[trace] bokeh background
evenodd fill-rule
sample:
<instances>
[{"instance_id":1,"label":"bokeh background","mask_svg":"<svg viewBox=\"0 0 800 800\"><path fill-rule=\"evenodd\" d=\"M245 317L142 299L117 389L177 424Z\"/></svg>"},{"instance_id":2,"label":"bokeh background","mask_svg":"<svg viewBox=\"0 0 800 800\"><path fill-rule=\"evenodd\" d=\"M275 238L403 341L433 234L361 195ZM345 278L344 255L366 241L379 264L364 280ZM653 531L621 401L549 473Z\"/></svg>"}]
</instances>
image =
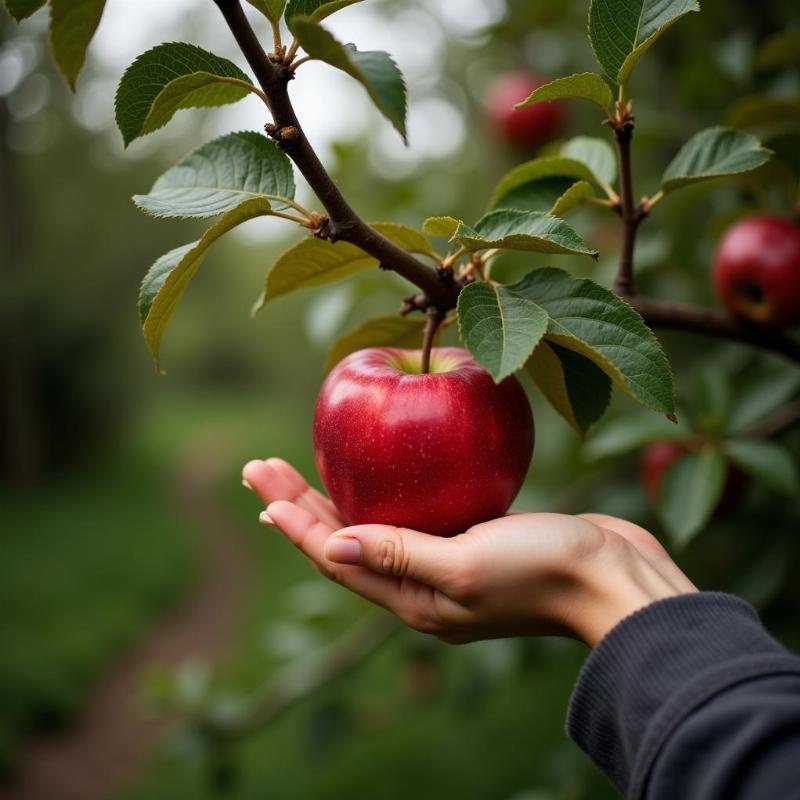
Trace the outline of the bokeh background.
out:
<instances>
[{"instance_id":1,"label":"bokeh background","mask_svg":"<svg viewBox=\"0 0 800 800\"><path fill-rule=\"evenodd\" d=\"M156 256L199 235L197 225L147 219L129 202L180 156L216 134L264 125L257 100L218 110L182 112L166 129L125 149L112 121L115 84L135 55L163 41L190 41L242 63L212 3L201 0L109 2L75 98L51 68L42 13L18 27L0 11L0 442L0 797L98 798L337 798L505 800L573 800L616 796L562 731L566 703L586 648L567 640L501 641L451 648L410 632L398 634L347 673L237 741L219 740L214 723L235 718L272 677L303 674L296 665L368 615L365 605L318 578L280 536L257 525L258 502L240 483L239 467L250 458L282 455L315 481L309 425L327 348L338 334L371 316L394 312L405 287L383 272L279 300L254 320L248 314L273 259L299 235L279 220L253 221L218 244L184 298L163 344L164 377L155 374L140 336L135 305L138 282ZM492 77L523 66L552 77L596 68L585 36L585 0L461 0L457 3L369 0L328 20L341 39L392 53L407 77L410 103L410 149L372 109L361 88L341 73L309 63L291 89L308 134L355 207L368 219L420 224L430 214L477 220L499 175L524 157L494 140L481 115L481 96ZM637 196L652 191L665 163L692 132L730 117L744 96L800 97L798 66L756 70L753 56L767 36L800 24L795 1L705 0L702 13L681 21L643 61L630 87L638 118L633 161ZM747 120L783 158L746 182L710 183L666 200L642 228L637 257L642 284L656 296L711 304L708 263L719 235L734 218L758 209L790 214L798 168L800 114ZM787 645L800 648L798 502L747 482L736 502L674 556L698 584L747 596ZM607 511L639 521L670 543L648 505L637 476L637 443L657 435L658 424L621 397L585 444L531 391L538 429L537 454L517 506L526 510ZM755 423L800 389L798 368L738 346L673 333L664 339L675 368L684 424L719 434L730 424ZM603 254L597 267L561 259L557 265L608 282L620 241L618 220L595 209L575 214L571 222ZM604 135L595 111L578 103L568 106L565 135ZM549 261L526 254L497 264L508 273ZM800 439L790 429L781 438L797 455ZM267 42L267 26L251 15ZM315 202L301 187L300 202Z\"/></svg>"}]
</instances>

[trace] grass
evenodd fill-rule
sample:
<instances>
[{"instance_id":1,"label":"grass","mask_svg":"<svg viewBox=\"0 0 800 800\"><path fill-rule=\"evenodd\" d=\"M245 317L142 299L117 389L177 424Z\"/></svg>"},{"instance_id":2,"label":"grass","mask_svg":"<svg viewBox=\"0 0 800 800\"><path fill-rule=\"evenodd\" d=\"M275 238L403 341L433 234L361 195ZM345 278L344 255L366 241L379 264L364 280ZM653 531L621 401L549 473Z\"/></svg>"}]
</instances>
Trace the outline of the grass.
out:
<instances>
[{"instance_id":1,"label":"grass","mask_svg":"<svg viewBox=\"0 0 800 800\"><path fill-rule=\"evenodd\" d=\"M60 723L76 709L91 682L152 617L157 617L172 601L191 573L191 544L173 510L170 487L156 464L138 454L130 456L28 492L0 496L0 691L0 763L8 764L19 736L35 727Z\"/></svg>"}]
</instances>

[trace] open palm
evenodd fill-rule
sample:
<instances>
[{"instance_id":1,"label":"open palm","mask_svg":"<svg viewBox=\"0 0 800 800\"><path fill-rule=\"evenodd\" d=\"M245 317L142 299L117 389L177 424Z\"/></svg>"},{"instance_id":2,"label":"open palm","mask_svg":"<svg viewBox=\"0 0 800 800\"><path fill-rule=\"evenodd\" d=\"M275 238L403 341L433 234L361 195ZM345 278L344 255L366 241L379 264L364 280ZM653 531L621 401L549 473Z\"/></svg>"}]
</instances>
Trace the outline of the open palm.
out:
<instances>
[{"instance_id":1,"label":"open palm","mask_svg":"<svg viewBox=\"0 0 800 800\"><path fill-rule=\"evenodd\" d=\"M694 589L652 535L631 523L600 515L515 514L476 525L457 537L443 538L416 531L377 524L348 527L331 501L311 487L294 468L279 458L247 463L242 477L269 508L264 520L278 528L325 576L396 614L412 627L455 643L495 637L557 633L595 640L609 628L604 617L623 614L650 601L650 595L666 596ZM622 579L626 572L635 573L643 586ZM615 592L605 590L612 583Z\"/></svg>"}]
</instances>

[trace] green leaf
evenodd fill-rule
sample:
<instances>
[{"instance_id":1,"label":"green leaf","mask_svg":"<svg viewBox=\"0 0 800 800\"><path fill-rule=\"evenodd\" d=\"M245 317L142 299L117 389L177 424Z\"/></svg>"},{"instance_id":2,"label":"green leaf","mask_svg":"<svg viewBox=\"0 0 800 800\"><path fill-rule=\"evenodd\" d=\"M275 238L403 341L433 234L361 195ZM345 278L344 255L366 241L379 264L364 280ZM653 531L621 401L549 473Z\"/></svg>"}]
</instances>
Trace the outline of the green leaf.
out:
<instances>
[{"instance_id":1,"label":"green leaf","mask_svg":"<svg viewBox=\"0 0 800 800\"><path fill-rule=\"evenodd\" d=\"M369 320L357 328L344 334L332 347L326 360L326 370L330 370L347 355L358 350L369 347L394 347L406 349L420 348L425 322L425 317L403 317L397 316L382 317Z\"/></svg>"},{"instance_id":2,"label":"green leaf","mask_svg":"<svg viewBox=\"0 0 800 800\"><path fill-rule=\"evenodd\" d=\"M596 177L584 162L575 159L557 156L534 159L513 169L500 180L495 189L490 204L490 210L500 208L543 212L558 216L589 201L595 194L590 181L598 182Z\"/></svg>"},{"instance_id":3,"label":"green leaf","mask_svg":"<svg viewBox=\"0 0 800 800\"><path fill-rule=\"evenodd\" d=\"M611 382L607 375L588 358L551 342L541 341L526 364L526 368L541 391L556 410L580 436L585 435L586 430L603 415L609 403L611 394Z\"/></svg>"},{"instance_id":4,"label":"green leaf","mask_svg":"<svg viewBox=\"0 0 800 800\"><path fill-rule=\"evenodd\" d=\"M48 0L6 0L6 6L8 11L14 19L18 22L30 16L45 5Z\"/></svg>"},{"instance_id":5,"label":"green leaf","mask_svg":"<svg viewBox=\"0 0 800 800\"><path fill-rule=\"evenodd\" d=\"M549 213L555 216L562 216L575 208L588 204L595 196L595 192L593 186L586 181L577 181L564 192L556 201L550 209Z\"/></svg>"},{"instance_id":6,"label":"green leaf","mask_svg":"<svg viewBox=\"0 0 800 800\"><path fill-rule=\"evenodd\" d=\"M800 65L800 29L795 28L780 31L770 36L760 46L756 54L754 63L757 70L764 71L796 65Z\"/></svg>"},{"instance_id":7,"label":"green leaf","mask_svg":"<svg viewBox=\"0 0 800 800\"><path fill-rule=\"evenodd\" d=\"M272 142L263 135L253 132L239 132L223 136L198 148L161 176L147 195L138 195L133 198L136 205L149 214L161 217L208 217L222 214L248 200L258 197L269 199L274 209L287 206L275 197L293 198L295 188L291 163L286 155Z\"/></svg>"},{"instance_id":8,"label":"green leaf","mask_svg":"<svg viewBox=\"0 0 800 800\"><path fill-rule=\"evenodd\" d=\"M678 546L686 545L705 526L719 503L726 479L727 465L722 455L714 449L707 448L700 451L683 456L668 468L662 481L659 499L658 510L662 523Z\"/></svg>"},{"instance_id":9,"label":"green leaf","mask_svg":"<svg viewBox=\"0 0 800 800\"><path fill-rule=\"evenodd\" d=\"M384 223L372 223L373 227L388 238L395 244L410 253L429 256L439 262L440 258L425 234L413 227L395 223Z\"/></svg>"},{"instance_id":10,"label":"green leaf","mask_svg":"<svg viewBox=\"0 0 800 800\"><path fill-rule=\"evenodd\" d=\"M471 251L492 248L497 248L559 254L567 253L585 255L597 258L597 251L591 250L578 234L564 220L539 212L523 211L512 209L498 209L486 215L472 228L461 222L452 238Z\"/></svg>"},{"instance_id":11,"label":"green leaf","mask_svg":"<svg viewBox=\"0 0 800 800\"><path fill-rule=\"evenodd\" d=\"M268 302L280 296L296 290L330 283L378 265L378 261L356 246L344 241L333 243L316 238L308 237L290 248L281 255L268 273L264 289L252 312L257 313ZM371 223L372 227L399 246L411 252L428 255L431 251L430 243L419 232L402 225L391 223Z\"/></svg>"},{"instance_id":12,"label":"green leaf","mask_svg":"<svg viewBox=\"0 0 800 800\"><path fill-rule=\"evenodd\" d=\"M495 187L490 203L490 208L520 208L512 203L517 202L523 203L535 193L536 189L529 190L529 187L534 187L545 179L557 179L561 194L566 190L564 179L569 179L570 185L574 180L596 181L594 174L583 162L558 156L552 156L534 159L516 167L504 175ZM548 196L549 199L556 199L560 196L551 192Z\"/></svg>"},{"instance_id":13,"label":"green leaf","mask_svg":"<svg viewBox=\"0 0 800 800\"><path fill-rule=\"evenodd\" d=\"M50 30L49 35L50 45L56 66L74 92L77 78L85 63L87 49L96 31L105 7L105 0L50 0Z\"/></svg>"},{"instance_id":14,"label":"green leaf","mask_svg":"<svg viewBox=\"0 0 800 800\"><path fill-rule=\"evenodd\" d=\"M185 289L199 267L212 244L227 232L246 221L267 214L270 205L261 199L252 199L235 207L219 220L215 225L208 229L199 241L174 249L157 260L147 273L141 285L139 300L139 311L146 344L160 370L160 344L163 333Z\"/></svg>"},{"instance_id":15,"label":"green leaf","mask_svg":"<svg viewBox=\"0 0 800 800\"><path fill-rule=\"evenodd\" d=\"M577 182L572 178L561 176L539 178L511 191L502 197L494 208L514 209L521 211L534 211L542 213L556 213L552 211L562 198L569 192L571 188L579 183L589 186L587 182L583 181Z\"/></svg>"},{"instance_id":16,"label":"green leaf","mask_svg":"<svg viewBox=\"0 0 800 800\"><path fill-rule=\"evenodd\" d=\"M734 401L730 413L727 430L734 435L746 432L793 397L800 388L800 370L787 370L783 364L762 361L754 366L749 366L744 373L746 380L742 386L738 386L734 396Z\"/></svg>"},{"instance_id":17,"label":"green leaf","mask_svg":"<svg viewBox=\"0 0 800 800\"><path fill-rule=\"evenodd\" d=\"M460 335L465 345L477 362L487 370L498 383L523 366L547 329L548 319L544 310L532 302L501 285L482 282L475 282L462 289L458 299L458 315Z\"/></svg>"},{"instance_id":18,"label":"green leaf","mask_svg":"<svg viewBox=\"0 0 800 800\"><path fill-rule=\"evenodd\" d=\"M725 123L734 128L740 128L760 130L786 124L797 123L800 119L800 97L779 97L763 94L753 94L740 99L729 109L725 116Z\"/></svg>"},{"instance_id":19,"label":"green leaf","mask_svg":"<svg viewBox=\"0 0 800 800\"><path fill-rule=\"evenodd\" d=\"M362 0L289 0L285 14L288 26L293 33L297 35L296 25L297 25L296 17L307 17L318 22L337 11Z\"/></svg>"},{"instance_id":20,"label":"green leaf","mask_svg":"<svg viewBox=\"0 0 800 800\"><path fill-rule=\"evenodd\" d=\"M763 165L770 158L770 151L762 147L758 139L750 134L724 127L713 127L697 133L683 146L666 169L662 178L662 190L666 192L694 183L749 171Z\"/></svg>"},{"instance_id":21,"label":"green leaf","mask_svg":"<svg viewBox=\"0 0 800 800\"><path fill-rule=\"evenodd\" d=\"M459 220L449 216L439 216L426 219L423 225L423 232L429 236L452 238L461 223Z\"/></svg>"},{"instance_id":22,"label":"green leaf","mask_svg":"<svg viewBox=\"0 0 800 800\"><path fill-rule=\"evenodd\" d=\"M287 0L247 0L251 5L257 9L268 18L271 22L278 22L282 17L286 6Z\"/></svg>"},{"instance_id":23,"label":"green leaf","mask_svg":"<svg viewBox=\"0 0 800 800\"><path fill-rule=\"evenodd\" d=\"M661 34L687 13L701 10L697 0L591 0L589 14L589 37L592 48L599 63L612 80L620 84L626 83L633 69L644 54Z\"/></svg>"},{"instance_id":24,"label":"green leaf","mask_svg":"<svg viewBox=\"0 0 800 800\"><path fill-rule=\"evenodd\" d=\"M644 445L651 442L668 440L673 441L686 441L694 435L680 422L676 425L661 417L656 417L650 414L626 414L603 423L593 434L583 449L583 456L589 460L596 460L623 455L639 449Z\"/></svg>"},{"instance_id":25,"label":"green leaf","mask_svg":"<svg viewBox=\"0 0 800 800\"><path fill-rule=\"evenodd\" d=\"M755 480L776 491L795 497L800 491L800 478L796 464L790 452L784 447L774 442L750 439L727 440L725 447L728 456L733 463Z\"/></svg>"},{"instance_id":26,"label":"green leaf","mask_svg":"<svg viewBox=\"0 0 800 800\"><path fill-rule=\"evenodd\" d=\"M613 98L610 87L600 75L592 72L586 72L557 79L541 86L533 91L526 100L516 105L517 110L539 102L555 100L565 98L578 98L588 100L599 106L607 114Z\"/></svg>"},{"instance_id":27,"label":"green leaf","mask_svg":"<svg viewBox=\"0 0 800 800\"><path fill-rule=\"evenodd\" d=\"M617 157L611 145L606 140L590 137L580 136L572 139L561 147L560 156L582 163L589 169L595 181L600 185L610 185L615 182L617 175Z\"/></svg>"},{"instance_id":28,"label":"green leaf","mask_svg":"<svg viewBox=\"0 0 800 800\"><path fill-rule=\"evenodd\" d=\"M230 61L219 57L192 44L180 43L166 43L157 46L139 56L123 75L116 93L116 120L126 146L139 137L151 133L166 124L179 109L210 107L234 103L256 90L249 77Z\"/></svg>"},{"instance_id":29,"label":"green leaf","mask_svg":"<svg viewBox=\"0 0 800 800\"><path fill-rule=\"evenodd\" d=\"M406 88L402 74L390 55L382 51L359 51L352 45L343 45L329 32L312 19L305 17L298 17L293 20L293 32L304 49L309 55L343 71L362 84L380 112L389 120L406 142ZM331 3L323 5L337 5Z\"/></svg>"},{"instance_id":30,"label":"green leaf","mask_svg":"<svg viewBox=\"0 0 800 800\"><path fill-rule=\"evenodd\" d=\"M532 271L508 288L543 307L550 317L546 339L589 358L629 395L640 403L669 417L674 418L674 393L670 368L659 341L646 326L637 312L614 293L588 279L576 279L561 269L545 268Z\"/></svg>"}]
</instances>

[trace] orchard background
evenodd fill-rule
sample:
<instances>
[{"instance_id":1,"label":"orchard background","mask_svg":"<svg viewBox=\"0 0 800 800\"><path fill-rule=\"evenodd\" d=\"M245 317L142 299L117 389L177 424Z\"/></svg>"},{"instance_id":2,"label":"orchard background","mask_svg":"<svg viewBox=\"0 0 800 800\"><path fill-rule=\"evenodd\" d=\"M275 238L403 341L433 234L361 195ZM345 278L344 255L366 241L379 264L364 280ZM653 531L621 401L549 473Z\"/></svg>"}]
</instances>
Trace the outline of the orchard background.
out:
<instances>
[{"instance_id":1,"label":"orchard background","mask_svg":"<svg viewBox=\"0 0 800 800\"><path fill-rule=\"evenodd\" d=\"M362 604L314 576L283 540L256 526L256 500L239 485L238 470L250 457L282 456L313 476L310 417L331 342L370 318L392 315L409 288L393 274L373 269L339 283L282 297L250 320L267 267L301 235L282 219L256 219L219 241L183 298L161 349L167 377L156 375L138 330L134 299L147 264L207 228L198 221L148 221L129 201L193 148L230 130L258 130L268 120L257 96L219 109L183 111L160 133L124 148L113 118L114 91L124 70L140 53L165 41L190 41L246 67L214 3L197 0L166 4L140 0L132 12L110 0L73 98L50 62L44 12L18 25L0 11L0 197L2 201L2 493L0 497L0 796L18 797L58 767L65 796L150 798L408 796L545 800L615 796L563 733L564 708L585 648L565 641L499 641L453 649L409 632L397 633ZM797 409L800 375L797 362L763 349L693 333L657 330L675 374L678 427L615 390L609 412L581 439L528 383L538 430L533 466L516 506L529 510L603 511L635 520L656 532L697 585L743 594L789 647L800 648L798 581ZM392 53L408 81L408 149L353 79L314 61L303 66L290 90L305 131L350 203L363 217L420 227L427 217L445 214L471 223L481 217L498 179L517 164L560 147L549 141L540 154L515 151L494 137L481 106L494 77L524 67L551 79L598 69L586 38L587 2L473 0L456 3L367 0L324 20L341 40ZM800 20L793 2L708 2L667 31L639 64L627 88L637 118L631 157L635 198L656 191L663 170L683 143L700 130L722 123L757 134L776 155L760 169L669 194L640 226L634 258L637 289L659 299L714 307L709 268L716 242L732 222L751 213L795 214L800 159ZM719 444L733 437L770 442L769 458L707 522L691 525L684 512L715 505L713 479L692 478L655 511L642 488L638 464L645 443L677 436ZM602 207L571 211L569 222L600 258L513 252L497 258L493 275L511 283L534 267L555 266L611 287L618 272L621 221ZM563 141L579 135L613 139L590 103L563 100ZM137 702L117 702L103 687L128 674ZM97 702L107 712L102 747L88 747ZM270 42L269 24L247 8L262 41ZM138 729L140 712L172 722ZM300 181L297 201L320 208ZM120 730L140 730L140 742L125 742Z\"/></svg>"}]
</instances>

